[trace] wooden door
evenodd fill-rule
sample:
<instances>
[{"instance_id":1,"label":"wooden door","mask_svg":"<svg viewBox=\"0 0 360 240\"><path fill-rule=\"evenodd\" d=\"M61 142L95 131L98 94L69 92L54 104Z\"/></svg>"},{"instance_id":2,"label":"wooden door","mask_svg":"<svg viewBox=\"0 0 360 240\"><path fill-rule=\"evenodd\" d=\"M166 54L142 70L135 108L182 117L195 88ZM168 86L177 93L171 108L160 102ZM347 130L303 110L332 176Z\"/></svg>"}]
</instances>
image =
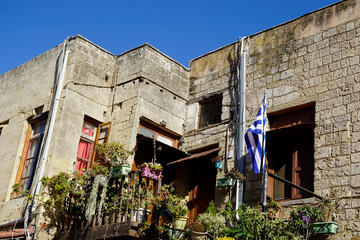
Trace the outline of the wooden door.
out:
<instances>
[{"instance_id":1,"label":"wooden door","mask_svg":"<svg viewBox=\"0 0 360 240\"><path fill-rule=\"evenodd\" d=\"M210 201L214 200L215 195L216 179L216 170L214 165L211 161L209 156L208 157L196 159L191 163L190 174L191 181L189 199L189 207L190 211L189 216L192 221L201 213L205 212L210 202Z\"/></svg>"}]
</instances>

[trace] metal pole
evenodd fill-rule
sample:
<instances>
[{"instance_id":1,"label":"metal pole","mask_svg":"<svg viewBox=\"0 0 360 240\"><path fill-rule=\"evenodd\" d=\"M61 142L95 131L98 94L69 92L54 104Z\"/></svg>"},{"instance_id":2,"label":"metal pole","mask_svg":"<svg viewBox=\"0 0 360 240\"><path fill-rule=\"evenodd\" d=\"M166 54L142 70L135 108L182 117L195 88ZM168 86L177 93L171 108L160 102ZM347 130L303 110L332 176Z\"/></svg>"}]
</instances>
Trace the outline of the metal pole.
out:
<instances>
[{"instance_id":1,"label":"metal pole","mask_svg":"<svg viewBox=\"0 0 360 240\"><path fill-rule=\"evenodd\" d=\"M246 75L246 63L247 51L244 51L244 42L245 36L238 45L238 59L239 59L237 75L238 83L238 96L234 96L238 98L237 104L238 114L237 129L238 151L237 157L238 161L238 170L242 173L244 173L245 163L245 141L244 137L245 133L245 97ZM243 204L244 192L244 181L237 181L236 196L236 210Z\"/></svg>"},{"instance_id":2,"label":"metal pole","mask_svg":"<svg viewBox=\"0 0 360 240\"><path fill-rule=\"evenodd\" d=\"M317 198L321 200L323 199L322 197L309 190L295 184L294 184L291 182L287 180L275 175L270 172L267 172L269 176L286 184L290 185L290 186L300 190L309 194L312 196Z\"/></svg>"}]
</instances>

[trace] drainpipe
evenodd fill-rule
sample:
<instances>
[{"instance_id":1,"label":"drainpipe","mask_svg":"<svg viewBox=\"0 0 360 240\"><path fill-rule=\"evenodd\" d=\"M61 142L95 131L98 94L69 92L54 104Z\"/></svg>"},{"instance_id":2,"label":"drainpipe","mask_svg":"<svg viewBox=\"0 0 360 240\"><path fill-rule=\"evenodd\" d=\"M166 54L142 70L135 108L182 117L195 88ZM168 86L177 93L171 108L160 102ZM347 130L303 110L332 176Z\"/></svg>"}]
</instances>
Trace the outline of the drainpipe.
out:
<instances>
[{"instance_id":1,"label":"drainpipe","mask_svg":"<svg viewBox=\"0 0 360 240\"><path fill-rule=\"evenodd\" d=\"M67 37L64 42L62 52L60 64L60 70L55 93L54 100L51 112L50 117L47 134L43 148L42 155L37 171L36 185L33 188L31 192L32 195L35 196L39 194L41 187L41 180L44 174L46 164L50 147L56 117L60 100L62 89L66 68L68 56L68 52L66 51L66 47L70 37ZM36 205L36 201L35 199L30 203L29 203L26 209L25 216L24 226L26 238L28 240L32 239L31 238L27 228L28 228L28 224L29 218L34 210Z\"/></svg>"},{"instance_id":2,"label":"drainpipe","mask_svg":"<svg viewBox=\"0 0 360 240\"><path fill-rule=\"evenodd\" d=\"M244 137L245 131L245 98L246 76L246 64L247 50L244 51L244 44L245 36L241 40L241 46L239 40L239 53L240 53L238 57L239 61L238 72L238 96L236 96L238 100L237 105L238 112L237 127L237 136L238 142L237 140L238 145L237 150L238 170L244 174L245 160L245 141ZM243 204L244 190L244 182L237 180L236 195L236 204L235 208L237 209Z\"/></svg>"}]
</instances>

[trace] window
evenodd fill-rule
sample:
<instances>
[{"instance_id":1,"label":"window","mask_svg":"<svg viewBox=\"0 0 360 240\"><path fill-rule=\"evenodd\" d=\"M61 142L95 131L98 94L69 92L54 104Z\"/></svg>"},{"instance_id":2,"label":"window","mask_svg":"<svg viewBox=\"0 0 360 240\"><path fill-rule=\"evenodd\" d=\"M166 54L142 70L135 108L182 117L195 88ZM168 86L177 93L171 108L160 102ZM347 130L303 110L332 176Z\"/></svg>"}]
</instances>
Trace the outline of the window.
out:
<instances>
[{"instance_id":1,"label":"window","mask_svg":"<svg viewBox=\"0 0 360 240\"><path fill-rule=\"evenodd\" d=\"M176 148L178 144L178 138L177 138L173 135L157 127L150 123L143 121L141 121L140 124L138 133L144 136L151 138L155 137L155 141L156 140L169 146L174 147Z\"/></svg>"},{"instance_id":2,"label":"window","mask_svg":"<svg viewBox=\"0 0 360 240\"><path fill-rule=\"evenodd\" d=\"M24 147L22 158L20 164L19 170L17 176L16 183L20 184L20 191L30 190L31 188L36 169L40 152L42 142L46 124L46 121L44 117L41 117L41 120L36 120L36 123L29 123L29 129Z\"/></svg>"},{"instance_id":3,"label":"window","mask_svg":"<svg viewBox=\"0 0 360 240\"><path fill-rule=\"evenodd\" d=\"M87 169L93 165L93 164L98 165L100 164L100 159L96 154L94 150L97 143L99 144L108 142L109 133L110 131L111 123L98 124L93 119L85 118L83 125L80 139L78 147L75 170L80 170Z\"/></svg>"},{"instance_id":4,"label":"window","mask_svg":"<svg viewBox=\"0 0 360 240\"><path fill-rule=\"evenodd\" d=\"M203 128L213 124L221 122L222 106L222 97L221 95L217 95L205 100L203 100L200 104L200 109L199 124L199 128Z\"/></svg>"},{"instance_id":5,"label":"window","mask_svg":"<svg viewBox=\"0 0 360 240\"><path fill-rule=\"evenodd\" d=\"M78 147L77 158L76 166L76 170L87 169L90 164L92 155L94 148L96 128L96 126L85 121L84 121L81 135Z\"/></svg>"},{"instance_id":6,"label":"window","mask_svg":"<svg viewBox=\"0 0 360 240\"><path fill-rule=\"evenodd\" d=\"M276 175L313 192L314 166L314 117L315 113L314 108L314 104L299 107L298 109L279 114L269 115L270 130L267 134L267 155L269 170ZM279 181L269 177L268 182L268 195L276 200L295 199L309 197L309 195Z\"/></svg>"}]
</instances>

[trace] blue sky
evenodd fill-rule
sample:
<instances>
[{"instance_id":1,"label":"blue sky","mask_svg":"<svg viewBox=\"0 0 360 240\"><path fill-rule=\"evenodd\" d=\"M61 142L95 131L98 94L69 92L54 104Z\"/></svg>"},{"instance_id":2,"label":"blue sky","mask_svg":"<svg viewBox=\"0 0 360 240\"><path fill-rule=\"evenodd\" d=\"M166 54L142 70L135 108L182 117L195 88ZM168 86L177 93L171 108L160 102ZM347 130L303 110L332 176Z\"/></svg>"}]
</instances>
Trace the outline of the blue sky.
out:
<instances>
[{"instance_id":1,"label":"blue sky","mask_svg":"<svg viewBox=\"0 0 360 240\"><path fill-rule=\"evenodd\" d=\"M269 1L265 0L250 1L236 0L199 0L165 1L147 0L126 0L64 0L60 1L48 0L0 0L0 44L1 48L0 61L0 75L16 67L61 43L66 37L79 34L116 55L147 42L187 67L190 60L208 52L235 41L238 37L250 35L290 20L338 1L334 0L304 0L300 1L278 0Z\"/></svg>"}]
</instances>

